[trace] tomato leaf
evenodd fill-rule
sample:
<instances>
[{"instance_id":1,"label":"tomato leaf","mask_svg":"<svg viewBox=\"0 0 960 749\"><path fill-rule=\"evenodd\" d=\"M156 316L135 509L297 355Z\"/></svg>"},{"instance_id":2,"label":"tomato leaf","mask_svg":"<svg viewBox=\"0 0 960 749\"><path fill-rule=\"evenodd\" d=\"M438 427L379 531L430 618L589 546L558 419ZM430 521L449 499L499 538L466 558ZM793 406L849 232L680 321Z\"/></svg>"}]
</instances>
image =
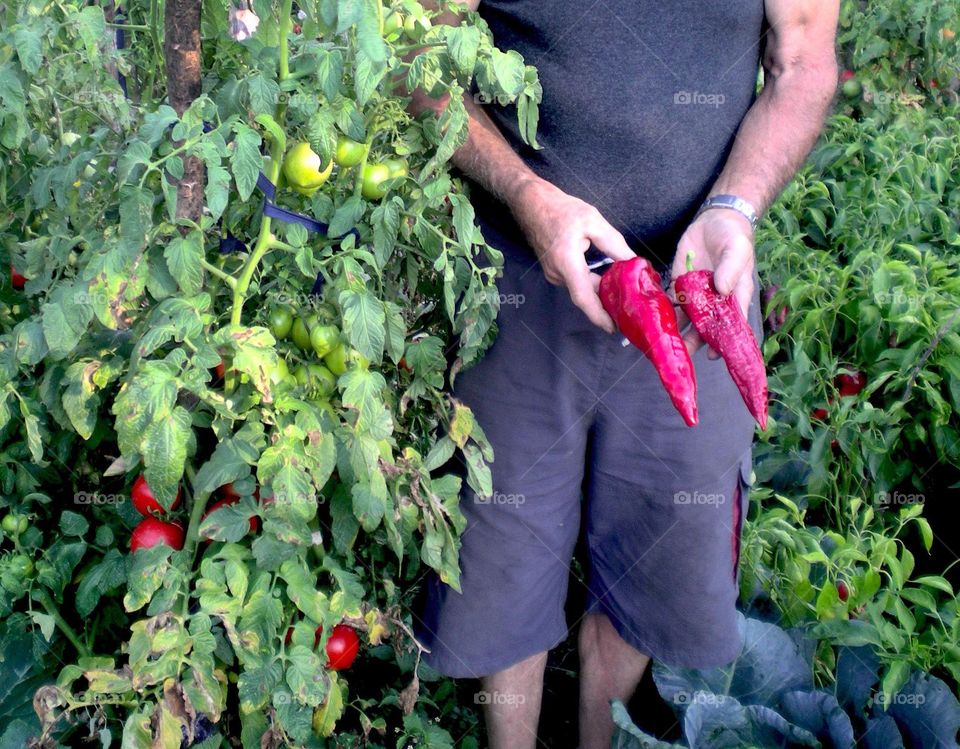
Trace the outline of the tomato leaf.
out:
<instances>
[{"instance_id":1,"label":"tomato leaf","mask_svg":"<svg viewBox=\"0 0 960 749\"><path fill-rule=\"evenodd\" d=\"M203 271L201 265L201 261L203 257L203 235L197 231L193 231L184 236L176 236L168 244L164 252L165 257L169 271L185 294L192 295L199 293L203 285Z\"/></svg>"},{"instance_id":2,"label":"tomato leaf","mask_svg":"<svg viewBox=\"0 0 960 749\"><path fill-rule=\"evenodd\" d=\"M343 311L344 330L351 345L373 362L379 362L382 358L385 339L385 316L383 303L368 290L356 291L348 289L340 294L339 301Z\"/></svg>"},{"instance_id":3,"label":"tomato leaf","mask_svg":"<svg viewBox=\"0 0 960 749\"><path fill-rule=\"evenodd\" d=\"M41 34L36 30L22 25L17 27L13 34L14 42L21 64L25 71L31 74L36 74L40 68L43 58L41 46Z\"/></svg>"},{"instance_id":4,"label":"tomato leaf","mask_svg":"<svg viewBox=\"0 0 960 749\"><path fill-rule=\"evenodd\" d=\"M386 510L388 494L385 482L380 472L372 472L369 483L363 482L354 484L351 490L354 514L366 532L373 532L379 525Z\"/></svg>"},{"instance_id":5,"label":"tomato leaf","mask_svg":"<svg viewBox=\"0 0 960 749\"><path fill-rule=\"evenodd\" d=\"M238 122L233 125L235 136L233 143L234 147L231 156L231 168L238 192L241 200L248 200L256 186L257 180L263 163L263 159L260 152L261 140L257 132L248 126Z\"/></svg>"}]
</instances>

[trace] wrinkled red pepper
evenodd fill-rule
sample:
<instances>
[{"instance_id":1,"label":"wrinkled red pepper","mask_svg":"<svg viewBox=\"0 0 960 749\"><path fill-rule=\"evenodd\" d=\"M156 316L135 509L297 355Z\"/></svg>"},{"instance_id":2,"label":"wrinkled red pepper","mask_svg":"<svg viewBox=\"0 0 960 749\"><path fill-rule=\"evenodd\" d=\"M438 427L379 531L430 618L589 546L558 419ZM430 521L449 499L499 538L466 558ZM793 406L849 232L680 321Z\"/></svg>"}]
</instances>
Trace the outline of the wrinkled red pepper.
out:
<instances>
[{"instance_id":1,"label":"wrinkled red pepper","mask_svg":"<svg viewBox=\"0 0 960 749\"><path fill-rule=\"evenodd\" d=\"M661 287L660 277L647 260L638 257L627 261L616 261L603 275L599 291L601 302L625 337L651 360L670 398L688 426L698 423L695 373L689 354L679 333L676 314L672 302Z\"/></svg>"},{"instance_id":2,"label":"wrinkled red pepper","mask_svg":"<svg viewBox=\"0 0 960 749\"><path fill-rule=\"evenodd\" d=\"M705 270L697 271L692 270L692 258L687 257L688 272L675 279L675 291L679 303L706 344L721 356L748 409L763 430L767 423L768 394L767 381L763 359L755 336L733 295L725 296L719 294L714 285L713 273Z\"/></svg>"}]
</instances>

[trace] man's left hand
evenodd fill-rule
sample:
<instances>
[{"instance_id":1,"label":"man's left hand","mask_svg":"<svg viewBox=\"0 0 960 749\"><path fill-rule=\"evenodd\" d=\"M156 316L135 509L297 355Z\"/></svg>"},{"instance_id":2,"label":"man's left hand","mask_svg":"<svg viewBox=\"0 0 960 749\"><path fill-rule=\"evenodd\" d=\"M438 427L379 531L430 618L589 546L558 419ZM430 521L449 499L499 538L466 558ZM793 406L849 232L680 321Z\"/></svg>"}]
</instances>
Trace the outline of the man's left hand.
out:
<instances>
[{"instance_id":1,"label":"man's left hand","mask_svg":"<svg viewBox=\"0 0 960 749\"><path fill-rule=\"evenodd\" d=\"M672 278L676 279L687 271L687 255L692 253L694 270L714 270L714 282L719 293L723 295L734 294L746 318L754 290L753 274L755 263L753 231L749 221L736 211L724 209L710 209L701 214L688 228L680 239L672 270ZM691 355L705 344L691 324L683 337L686 345ZM682 329L689 322L682 310L678 310L678 318ZM718 356L711 351L709 355L714 359Z\"/></svg>"}]
</instances>

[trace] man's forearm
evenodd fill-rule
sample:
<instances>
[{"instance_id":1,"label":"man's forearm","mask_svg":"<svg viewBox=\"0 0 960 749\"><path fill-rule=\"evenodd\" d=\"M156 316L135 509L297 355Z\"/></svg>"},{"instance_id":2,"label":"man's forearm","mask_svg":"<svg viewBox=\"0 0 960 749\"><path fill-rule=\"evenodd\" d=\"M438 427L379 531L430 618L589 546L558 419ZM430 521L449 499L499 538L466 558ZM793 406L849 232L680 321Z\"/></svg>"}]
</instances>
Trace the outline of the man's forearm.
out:
<instances>
[{"instance_id":1,"label":"man's forearm","mask_svg":"<svg viewBox=\"0 0 960 749\"><path fill-rule=\"evenodd\" d=\"M819 135L835 91L836 75L835 71L798 71L776 81L762 92L741 125L732 151L720 176L711 190L711 194L734 194L747 200L762 214L803 164Z\"/></svg>"},{"instance_id":2,"label":"man's forearm","mask_svg":"<svg viewBox=\"0 0 960 749\"><path fill-rule=\"evenodd\" d=\"M742 123L733 148L722 173L711 190L711 194L735 194L751 202L759 212L765 211L803 163L818 138L836 90L837 68L834 47L836 0L767 0L765 6L771 28L764 63L766 78L764 89Z\"/></svg>"}]
</instances>

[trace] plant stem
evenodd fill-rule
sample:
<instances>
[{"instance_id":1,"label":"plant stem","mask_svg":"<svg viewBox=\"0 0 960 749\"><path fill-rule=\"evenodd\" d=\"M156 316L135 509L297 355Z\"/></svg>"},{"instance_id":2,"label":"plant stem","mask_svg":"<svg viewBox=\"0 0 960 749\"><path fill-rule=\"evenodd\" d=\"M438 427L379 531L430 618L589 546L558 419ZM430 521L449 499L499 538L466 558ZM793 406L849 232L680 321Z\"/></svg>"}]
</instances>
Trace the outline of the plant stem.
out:
<instances>
[{"instance_id":1,"label":"plant stem","mask_svg":"<svg viewBox=\"0 0 960 749\"><path fill-rule=\"evenodd\" d=\"M263 215L256 243L246 262L234 287L233 306L231 317L231 325L241 325L242 310L251 279L264 255L271 247L271 242L275 240L270 231L271 221L269 217ZM282 0L280 22L280 41L279 81L281 85L289 76L289 54L288 37L291 31L292 0ZM270 152L271 159L267 177L272 183L277 184L283 157L282 142L272 141ZM278 125L283 128L285 117L286 103L283 98L277 105L274 118Z\"/></svg>"},{"instance_id":2,"label":"plant stem","mask_svg":"<svg viewBox=\"0 0 960 749\"><path fill-rule=\"evenodd\" d=\"M63 635L75 648L81 657L91 657L91 652L89 649L81 640L77 634L73 629L63 618L55 604L45 589L40 588L33 591L34 596L54 622Z\"/></svg>"},{"instance_id":3,"label":"plant stem","mask_svg":"<svg viewBox=\"0 0 960 749\"><path fill-rule=\"evenodd\" d=\"M191 510L184 545L184 549L190 562L189 566L192 570L198 538L198 532L210 494L193 492ZM181 612L185 619L189 612L189 587L184 593ZM189 463L185 467L185 472L192 488L196 478L196 472Z\"/></svg>"},{"instance_id":4,"label":"plant stem","mask_svg":"<svg viewBox=\"0 0 960 749\"><path fill-rule=\"evenodd\" d=\"M226 283L229 288L234 289L237 283L235 278L214 265L205 259L201 259L201 265L205 270Z\"/></svg>"},{"instance_id":5,"label":"plant stem","mask_svg":"<svg viewBox=\"0 0 960 749\"><path fill-rule=\"evenodd\" d=\"M154 49L154 64L150 66L150 74L147 89L148 96L151 101L155 98L155 90L154 92L156 70L163 67L163 53L162 44L158 33L159 21L159 0L150 0L150 5L149 26L151 39Z\"/></svg>"}]
</instances>

